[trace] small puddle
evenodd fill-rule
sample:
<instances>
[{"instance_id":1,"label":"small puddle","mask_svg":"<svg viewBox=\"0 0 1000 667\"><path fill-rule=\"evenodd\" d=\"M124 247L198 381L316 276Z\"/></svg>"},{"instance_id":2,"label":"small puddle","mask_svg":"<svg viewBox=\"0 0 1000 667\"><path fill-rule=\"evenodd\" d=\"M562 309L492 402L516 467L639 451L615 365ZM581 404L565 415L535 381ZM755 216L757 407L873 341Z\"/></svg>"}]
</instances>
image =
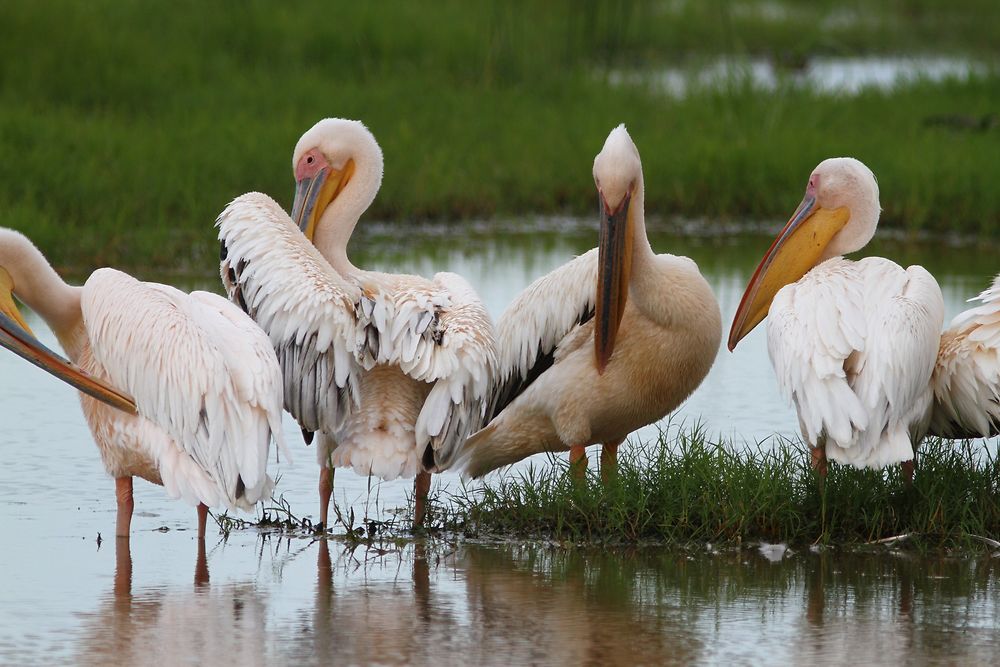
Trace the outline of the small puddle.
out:
<instances>
[{"instance_id":1,"label":"small puddle","mask_svg":"<svg viewBox=\"0 0 1000 667\"><path fill-rule=\"evenodd\" d=\"M966 81L974 77L989 74L988 64L963 58L924 56L914 57L892 56L872 56L868 57L818 57L810 59L800 68L781 67L768 59L723 57L700 66L667 68L653 71L633 71L613 70L607 74L610 85L647 85L674 97L683 97L696 90L723 90L727 88L748 86L759 91L773 91L785 85L831 95L855 95L867 89L888 91L921 81L942 82L948 80Z\"/></svg>"}]
</instances>

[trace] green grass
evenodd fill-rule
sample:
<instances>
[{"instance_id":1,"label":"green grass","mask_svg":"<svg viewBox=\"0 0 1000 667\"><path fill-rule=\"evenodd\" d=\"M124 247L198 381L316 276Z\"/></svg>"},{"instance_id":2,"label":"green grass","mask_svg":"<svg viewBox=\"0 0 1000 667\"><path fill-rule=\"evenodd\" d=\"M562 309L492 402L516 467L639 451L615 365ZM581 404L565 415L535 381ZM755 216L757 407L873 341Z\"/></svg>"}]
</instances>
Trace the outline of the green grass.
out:
<instances>
[{"instance_id":1,"label":"green grass","mask_svg":"<svg viewBox=\"0 0 1000 667\"><path fill-rule=\"evenodd\" d=\"M790 88L764 95L738 86L672 100L644 86L610 87L600 71L694 63L722 54L767 57L794 69L810 56L879 53L963 54L993 62L1000 51L995 35L1000 6L988 0L871 3L825 0L815 3L605 1L592 3L458 2L303 3L100 0L89 2L15 0L0 7L0 224L25 231L59 265L81 270L104 264L208 271L215 263L214 217L231 198L248 190L266 191L288 206L292 190L289 153L301 132L324 115L364 119L384 147L387 175L369 217L402 221L546 213L591 214L594 198L590 166L611 126L626 121L642 153L647 181L647 212L718 220L782 218L795 207L810 169L824 157L851 153L869 163L881 180L886 223L906 229L993 235L1000 225L1000 131L956 131L924 124L934 114L982 116L1000 110L1000 75L994 72L965 84L921 84L894 95L869 93L853 98L823 97Z\"/></svg>"},{"instance_id":2,"label":"green grass","mask_svg":"<svg viewBox=\"0 0 1000 667\"><path fill-rule=\"evenodd\" d=\"M582 481L569 474L565 457L556 457L552 465L488 478L484 485L472 484L445 501L447 527L474 536L596 543L734 543L758 540L796 544L862 544L900 535L911 535L915 542L931 547L971 546L976 536L1000 538L1000 463L986 452L969 444L930 440L921 447L918 470L911 488L904 485L897 467L876 471L832 465L822 489L801 445L779 440L744 447L708 439L701 430L672 428L656 442L631 443L620 450L618 474L605 485L592 469Z\"/></svg>"}]
</instances>

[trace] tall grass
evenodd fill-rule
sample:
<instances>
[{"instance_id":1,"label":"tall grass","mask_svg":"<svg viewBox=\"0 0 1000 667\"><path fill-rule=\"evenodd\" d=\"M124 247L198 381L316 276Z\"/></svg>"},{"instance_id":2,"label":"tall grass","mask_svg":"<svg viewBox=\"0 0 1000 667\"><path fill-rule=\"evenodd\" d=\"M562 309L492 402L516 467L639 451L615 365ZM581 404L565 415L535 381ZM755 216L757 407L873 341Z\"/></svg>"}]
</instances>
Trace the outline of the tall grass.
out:
<instances>
[{"instance_id":1,"label":"tall grass","mask_svg":"<svg viewBox=\"0 0 1000 667\"><path fill-rule=\"evenodd\" d=\"M699 429L677 429L652 442L633 442L621 450L617 474L604 483L593 469L581 481L570 474L564 457L556 457L550 466L500 474L481 484L470 484L449 499L451 527L476 536L556 539L574 542L736 542L754 540L805 543L858 544L908 534L929 546L967 545L978 536L1000 537L1000 465L996 457L972 445L933 440L921 446L918 470L911 488L904 485L898 468L864 471L834 464L821 485L802 446L782 439L744 447L710 439Z\"/></svg>"},{"instance_id":2,"label":"tall grass","mask_svg":"<svg viewBox=\"0 0 1000 667\"><path fill-rule=\"evenodd\" d=\"M989 1L868 3L658 2L647 1L438 3L434 8L398 0L378 3L160 2L117 0L31 2L17 0L0 6L0 224L25 231L58 263L84 269L107 263L187 269L214 265L213 219L226 203L241 192L262 189L288 205L291 193L290 152L298 135L318 118L333 115L363 119L378 137L386 156L386 176L370 218L405 220L552 212L589 213L593 200L590 164L611 126L625 121L643 154L649 212L715 218L781 218L798 202L808 170L827 155L854 154L869 163L880 178L887 223L910 229L994 234L999 219L1000 131L973 132L928 126L924 120L937 113L982 117L1000 109L1000 77L994 72L967 83L921 84L896 94L867 93L855 98L822 97L789 87L768 95L742 87L696 91L682 100L671 99L646 86L610 86L602 74L610 68L655 67L726 54L765 56L795 67L808 55L937 51L994 59L1000 48L993 35L1000 9Z\"/></svg>"}]
</instances>

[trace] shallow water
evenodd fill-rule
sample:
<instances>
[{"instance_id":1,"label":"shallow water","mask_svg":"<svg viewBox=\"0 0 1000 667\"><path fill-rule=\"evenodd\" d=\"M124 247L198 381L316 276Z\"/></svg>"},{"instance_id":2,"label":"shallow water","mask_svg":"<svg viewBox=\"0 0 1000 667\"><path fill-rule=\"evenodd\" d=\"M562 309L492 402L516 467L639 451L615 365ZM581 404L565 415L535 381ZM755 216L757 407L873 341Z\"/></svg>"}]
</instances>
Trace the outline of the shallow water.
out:
<instances>
[{"instance_id":1,"label":"shallow water","mask_svg":"<svg viewBox=\"0 0 1000 667\"><path fill-rule=\"evenodd\" d=\"M543 546L418 544L386 548L346 547L337 542L259 538L243 533L209 549L205 559L198 557L193 539L167 535L140 536L94 549L91 542L70 567L77 577L55 572L48 583L65 585L56 616L45 590L0 629L0 655L11 664L72 662L76 664L480 664L847 664L990 664L999 654L997 558L915 558L900 554L861 555L791 554L774 563L755 551L712 554L647 548L629 551L560 550Z\"/></svg>"},{"instance_id":2,"label":"shallow water","mask_svg":"<svg viewBox=\"0 0 1000 667\"><path fill-rule=\"evenodd\" d=\"M145 662L157 657L178 664L217 662L230 655L246 662L455 663L464 655L486 663L579 662L614 658L634 662L810 660L899 662L903 660L981 661L1000 650L995 625L998 595L994 561L788 554L776 564L756 552L709 556L651 550L614 555L510 547L426 544L344 553L339 543L329 544L330 566L324 565L321 545L308 539L260 539L255 531L236 532L224 543L210 533L206 562L210 580L197 568L194 509L168 500L160 488L137 481L129 582L125 558L111 538L115 520L113 484L103 470L72 390L5 351L0 357L0 450L5 465L0 466L0 570L7 573L0 598L0 664ZM593 245L596 236L588 221L545 219L495 232L497 224L427 228L401 236L391 228L369 227L352 249L359 264L427 274L446 269L464 274L480 292L494 317L531 280ZM673 418L690 423L699 419L711 433L748 440L796 433L795 414L777 394L761 331L750 334L734 354L722 350L708 379ZM770 241L766 236L673 235L653 224L650 235L655 249L693 257L714 286L727 327L749 274ZM941 281L950 318L987 284L997 269L995 250L880 241L870 252L925 266ZM404 503L410 481L376 482L338 470L334 499L357 516L383 517ZM298 516L315 516L317 469L291 418L284 425L296 461L274 467L281 475L279 489ZM43 324L29 313L28 321L48 344L56 344ZM439 486L457 484L456 475L436 476ZM181 287L215 287L214 279ZM649 427L637 437L656 435Z\"/></svg>"},{"instance_id":3,"label":"shallow water","mask_svg":"<svg viewBox=\"0 0 1000 667\"><path fill-rule=\"evenodd\" d=\"M683 97L693 90L722 90L727 88L748 86L758 91L773 91L784 85L811 90L826 95L855 95L866 89L888 91L920 81L939 82L947 80L965 81L975 76L984 76L990 68L984 63L958 57L930 56L865 56L861 57L812 57L797 68L785 68L768 59L723 57L697 66L664 68L654 71L614 71L608 74L611 85L632 84L651 85L662 92L675 97Z\"/></svg>"}]
</instances>

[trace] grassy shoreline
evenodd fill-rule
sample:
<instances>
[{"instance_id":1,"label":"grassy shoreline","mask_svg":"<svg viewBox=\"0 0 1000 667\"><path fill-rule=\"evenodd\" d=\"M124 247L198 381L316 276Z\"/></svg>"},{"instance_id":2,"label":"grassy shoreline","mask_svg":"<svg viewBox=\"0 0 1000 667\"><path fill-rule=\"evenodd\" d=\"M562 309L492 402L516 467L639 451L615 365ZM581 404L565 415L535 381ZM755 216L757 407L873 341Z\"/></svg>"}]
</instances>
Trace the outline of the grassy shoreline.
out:
<instances>
[{"instance_id":1,"label":"grassy shoreline","mask_svg":"<svg viewBox=\"0 0 1000 667\"><path fill-rule=\"evenodd\" d=\"M1000 461L976 444L930 440L922 446L913 487L903 485L898 468L863 471L833 464L822 491L801 444L783 440L739 447L730 442L709 440L701 430L680 428L661 435L658 442L634 443L621 449L618 476L606 485L592 469L583 481L575 481L567 472L565 457L556 457L551 466L519 473L502 473L438 500L436 511L440 527L472 537L590 543L744 544L750 542L781 542L797 546L816 544L856 547L895 537L929 548L983 548L979 537L1000 538Z\"/></svg>"},{"instance_id":2,"label":"grassy shoreline","mask_svg":"<svg viewBox=\"0 0 1000 667\"><path fill-rule=\"evenodd\" d=\"M913 486L904 486L897 466L881 470L858 470L833 463L822 488L801 442L776 437L754 444L708 439L700 428L671 425L653 442L629 441L619 452L618 474L606 483L592 467L581 481L570 475L566 456L553 456L547 465L492 474L482 482L463 482L460 488L431 490L425 529L411 530L413 499L409 494L406 508L375 507L374 514L355 515L354 508L331 504L331 523L322 537L351 545L407 544L428 539L431 543L538 544L567 549L657 547L715 554L781 545L799 552L812 547L853 552L880 549L1000 554L1000 458L981 442L952 442L930 439L921 448ZM299 517L283 496L260 506L256 521L221 513L215 517L223 537L236 530L318 539L313 523Z\"/></svg>"},{"instance_id":3,"label":"grassy shoreline","mask_svg":"<svg viewBox=\"0 0 1000 667\"><path fill-rule=\"evenodd\" d=\"M928 118L943 115L985 117L1000 110L1000 74L995 68L966 82L916 83L892 94L870 91L851 97L825 96L785 86L770 94L735 85L673 99L642 85L611 86L598 72L616 68L654 69L718 56L763 57L793 69L812 56L936 52L995 62L999 54L990 26L1000 10L981 0L939 4L913 1L888 9L839 3L705 3L601 2L589 4L449 3L427 12L404 2L368 6L307 3L292 8L261 2L221 4L119 2L71 3L11 2L0 8L5 40L0 40L0 223L26 232L58 265L195 268L215 263L214 218L231 198L249 190L265 191L287 206L291 196L290 151L300 133L321 116L360 117L374 131L387 157L383 188L366 219L405 222L519 216L525 212L588 215L594 208L590 164L611 126L625 121L643 154L649 214L692 216L715 224L744 219L779 220L795 207L810 168L827 155L853 154L869 163L881 180L885 225L908 231L994 236L1000 227L1000 127L981 131L928 124ZM775 17L765 5L786 7Z\"/></svg>"}]
</instances>

